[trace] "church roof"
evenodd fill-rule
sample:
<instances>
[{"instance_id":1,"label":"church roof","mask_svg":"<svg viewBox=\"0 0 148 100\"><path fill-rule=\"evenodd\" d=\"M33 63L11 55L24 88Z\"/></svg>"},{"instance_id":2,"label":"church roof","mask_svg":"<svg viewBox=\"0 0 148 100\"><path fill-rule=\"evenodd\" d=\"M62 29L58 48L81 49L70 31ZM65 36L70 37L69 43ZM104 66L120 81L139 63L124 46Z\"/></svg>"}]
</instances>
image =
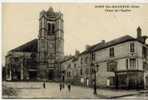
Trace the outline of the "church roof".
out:
<instances>
[{"instance_id":1,"label":"church roof","mask_svg":"<svg viewBox=\"0 0 148 100\"><path fill-rule=\"evenodd\" d=\"M11 50L11 51L24 52L37 52L37 43L38 45L37 39L34 39L18 47L16 47L16 48Z\"/></svg>"}]
</instances>

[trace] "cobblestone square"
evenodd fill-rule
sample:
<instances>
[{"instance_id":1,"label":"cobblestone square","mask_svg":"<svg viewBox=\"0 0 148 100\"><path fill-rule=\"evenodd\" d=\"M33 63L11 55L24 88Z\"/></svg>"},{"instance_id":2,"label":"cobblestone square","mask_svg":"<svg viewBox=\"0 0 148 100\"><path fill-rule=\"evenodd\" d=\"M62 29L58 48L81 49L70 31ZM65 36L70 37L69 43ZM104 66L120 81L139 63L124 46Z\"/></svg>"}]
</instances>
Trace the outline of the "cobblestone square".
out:
<instances>
[{"instance_id":1,"label":"cobblestone square","mask_svg":"<svg viewBox=\"0 0 148 100\"><path fill-rule=\"evenodd\" d=\"M88 99L93 98L107 99L114 98L138 98L143 99L148 98L148 91L144 90L139 91L133 90L128 90L130 91L124 90L120 90L102 89L97 89L97 95L93 95L93 90L92 88L88 88L77 86L71 86L71 91L69 92L66 84L65 83L65 88L60 91L59 84L60 83L48 82L46 84L46 88L43 88L43 82L3 82L3 86L4 84L8 87L13 87L19 93L17 94L19 95L10 97L11 98L31 98L29 99L36 98L40 98L44 99L53 98L84 98ZM8 98L8 96L4 95L3 98Z\"/></svg>"}]
</instances>

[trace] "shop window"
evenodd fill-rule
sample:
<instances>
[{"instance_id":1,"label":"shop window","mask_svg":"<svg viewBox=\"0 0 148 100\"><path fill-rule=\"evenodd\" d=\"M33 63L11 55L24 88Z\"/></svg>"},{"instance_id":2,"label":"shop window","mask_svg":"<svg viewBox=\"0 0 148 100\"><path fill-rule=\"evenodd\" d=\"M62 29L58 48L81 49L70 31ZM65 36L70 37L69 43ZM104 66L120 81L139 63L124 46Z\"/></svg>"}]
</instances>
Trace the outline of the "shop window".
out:
<instances>
[{"instance_id":1,"label":"shop window","mask_svg":"<svg viewBox=\"0 0 148 100\"><path fill-rule=\"evenodd\" d=\"M108 86L112 86L115 85L115 77L109 77L107 83Z\"/></svg>"},{"instance_id":2,"label":"shop window","mask_svg":"<svg viewBox=\"0 0 148 100\"><path fill-rule=\"evenodd\" d=\"M126 85L126 80L127 76L125 75L119 75L118 78L118 84L122 85Z\"/></svg>"}]
</instances>

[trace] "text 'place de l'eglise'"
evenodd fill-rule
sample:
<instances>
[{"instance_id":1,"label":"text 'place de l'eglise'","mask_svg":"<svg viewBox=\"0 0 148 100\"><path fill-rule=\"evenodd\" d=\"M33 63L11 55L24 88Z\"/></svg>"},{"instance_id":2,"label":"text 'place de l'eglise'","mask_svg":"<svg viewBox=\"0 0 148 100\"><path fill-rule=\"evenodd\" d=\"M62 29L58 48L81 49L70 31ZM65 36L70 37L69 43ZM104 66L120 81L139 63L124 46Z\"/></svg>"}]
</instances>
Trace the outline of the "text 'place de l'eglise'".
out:
<instances>
[{"instance_id":1,"label":"text 'place de l'eglise'","mask_svg":"<svg viewBox=\"0 0 148 100\"><path fill-rule=\"evenodd\" d=\"M52 9L54 8L50 8L46 11L44 10L40 12L39 25L39 31L38 38L30 41L14 49L10 50L6 56L5 73L6 73L5 78L8 81L59 81L70 82L74 84L86 86L92 86L94 78L96 78L96 85L99 87L108 87L115 88L113 87L124 88L148 88L148 45L146 42L147 36L142 36L142 30L139 26L137 29L137 37L135 38L131 36L127 35L118 38L111 41L107 42L103 39L101 42L91 46L87 46L83 52L76 51L75 55L71 56L64 56L64 45L63 14L60 12L56 12Z\"/></svg>"}]
</instances>

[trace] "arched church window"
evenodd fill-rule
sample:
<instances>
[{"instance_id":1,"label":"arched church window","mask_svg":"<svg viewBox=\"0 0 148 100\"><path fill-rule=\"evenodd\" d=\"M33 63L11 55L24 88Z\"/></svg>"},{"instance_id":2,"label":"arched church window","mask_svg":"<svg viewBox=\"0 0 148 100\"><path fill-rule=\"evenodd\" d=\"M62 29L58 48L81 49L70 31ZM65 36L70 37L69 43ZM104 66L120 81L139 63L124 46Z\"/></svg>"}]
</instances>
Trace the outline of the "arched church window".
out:
<instances>
[{"instance_id":1,"label":"arched church window","mask_svg":"<svg viewBox=\"0 0 148 100\"><path fill-rule=\"evenodd\" d=\"M51 25L52 24L48 23L48 34L52 33L51 32Z\"/></svg>"},{"instance_id":2,"label":"arched church window","mask_svg":"<svg viewBox=\"0 0 148 100\"><path fill-rule=\"evenodd\" d=\"M55 29L55 25L53 23L52 25L52 33L54 33Z\"/></svg>"},{"instance_id":3,"label":"arched church window","mask_svg":"<svg viewBox=\"0 0 148 100\"><path fill-rule=\"evenodd\" d=\"M48 34L50 34L54 33L55 29L55 25L51 23L48 23Z\"/></svg>"}]
</instances>

